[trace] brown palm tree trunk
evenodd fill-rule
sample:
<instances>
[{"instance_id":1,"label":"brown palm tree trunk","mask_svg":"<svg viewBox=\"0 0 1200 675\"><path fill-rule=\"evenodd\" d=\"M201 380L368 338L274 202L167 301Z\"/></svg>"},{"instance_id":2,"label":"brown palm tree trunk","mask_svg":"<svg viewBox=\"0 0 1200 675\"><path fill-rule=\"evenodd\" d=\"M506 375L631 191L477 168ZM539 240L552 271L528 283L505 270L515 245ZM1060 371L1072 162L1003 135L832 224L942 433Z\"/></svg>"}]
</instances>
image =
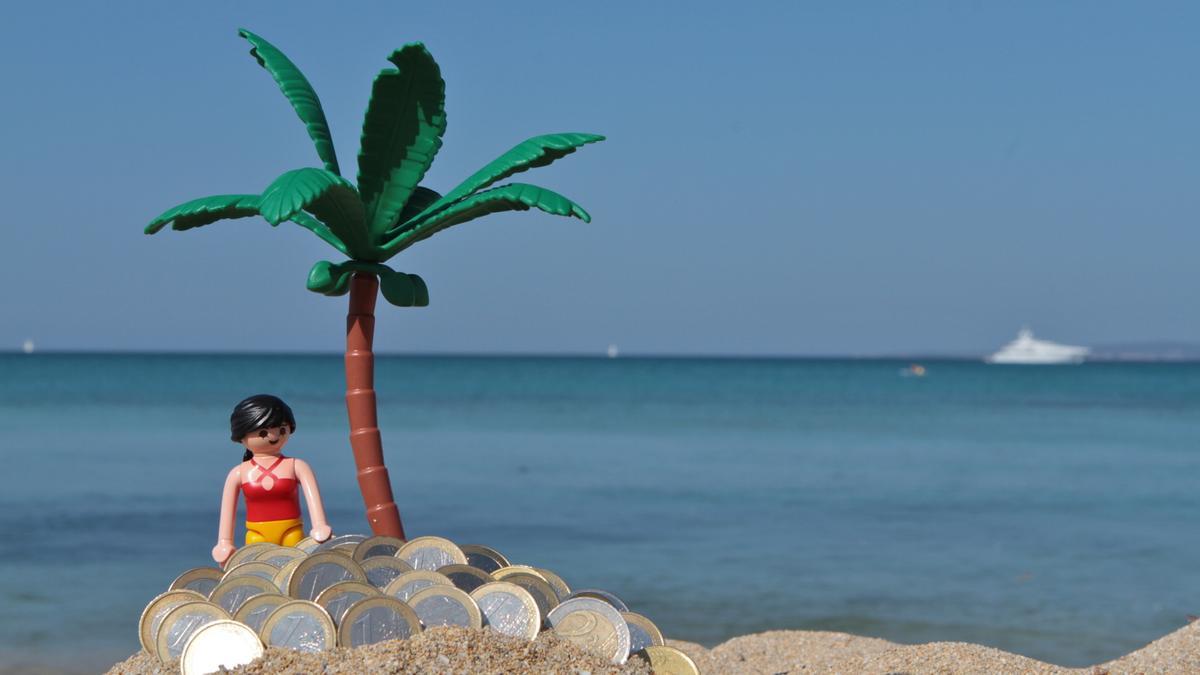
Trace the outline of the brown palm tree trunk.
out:
<instances>
[{"instance_id":1,"label":"brown palm tree trunk","mask_svg":"<svg viewBox=\"0 0 1200 675\"><path fill-rule=\"evenodd\" d=\"M355 273L350 282L345 368L347 388L346 399L350 430L350 441L357 469L357 477L366 508L366 512L373 534L405 538L397 506L394 502L388 472L384 464L381 436L378 426L376 396L373 384L374 358L372 349L375 319L374 310L378 292L378 280L373 274Z\"/></svg>"}]
</instances>

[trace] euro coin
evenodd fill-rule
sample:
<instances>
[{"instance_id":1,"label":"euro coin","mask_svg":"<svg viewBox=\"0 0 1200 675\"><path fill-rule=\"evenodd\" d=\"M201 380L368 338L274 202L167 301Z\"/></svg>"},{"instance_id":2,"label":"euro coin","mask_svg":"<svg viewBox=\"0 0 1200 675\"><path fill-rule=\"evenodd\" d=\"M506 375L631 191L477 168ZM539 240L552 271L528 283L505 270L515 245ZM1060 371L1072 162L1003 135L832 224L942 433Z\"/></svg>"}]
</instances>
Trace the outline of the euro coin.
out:
<instances>
[{"instance_id":1,"label":"euro coin","mask_svg":"<svg viewBox=\"0 0 1200 675\"><path fill-rule=\"evenodd\" d=\"M255 575L248 574L239 576L228 577L216 586L210 595L209 600L220 606L231 615L235 614L242 604L250 598L260 594L274 594L277 590L275 586L271 581Z\"/></svg>"},{"instance_id":2,"label":"euro coin","mask_svg":"<svg viewBox=\"0 0 1200 675\"><path fill-rule=\"evenodd\" d=\"M628 607L620 598L610 592L598 589L583 589L574 592L569 598L588 597L603 600L620 612L630 611Z\"/></svg>"},{"instance_id":3,"label":"euro coin","mask_svg":"<svg viewBox=\"0 0 1200 675\"><path fill-rule=\"evenodd\" d=\"M416 570L424 570L435 571L439 568L452 564L466 564L466 556L454 543L441 537L423 536L406 542L397 552L395 556L405 561Z\"/></svg>"},{"instance_id":4,"label":"euro coin","mask_svg":"<svg viewBox=\"0 0 1200 675\"><path fill-rule=\"evenodd\" d=\"M263 551L278 547L278 545L268 542L258 542L249 544L235 550L222 566L222 568L227 570L240 563L251 560Z\"/></svg>"},{"instance_id":5,"label":"euro coin","mask_svg":"<svg viewBox=\"0 0 1200 675\"><path fill-rule=\"evenodd\" d=\"M201 567L188 570L177 577L171 584L168 590L193 590L207 597L220 580L223 574L221 570L214 567Z\"/></svg>"},{"instance_id":6,"label":"euro coin","mask_svg":"<svg viewBox=\"0 0 1200 675\"><path fill-rule=\"evenodd\" d=\"M543 578L527 572L516 572L505 576L503 581L512 583L519 586L528 592L534 599L539 609L540 616L545 619L554 608L558 606L559 602L557 595L548 582Z\"/></svg>"},{"instance_id":7,"label":"euro coin","mask_svg":"<svg viewBox=\"0 0 1200 675\"><path fill-rule=\"evenodd\" d=\"M156 635L163 620L169 611L184 603L195 601L203 601L205 596L196 591L182 589L165 592L153 598L143 611L139 620L139 640L144 650L150 654L155 654Z\"/></svg>"},{"instance_id":8,"label":"euro coin","mask_svg":"<svg viewBox=\"0 0 1200 675\"><path fill-rule=\"evenodd\" d=\"M474 544L462 545L461 549L467 558L467 564L480 569L486 572L491 573L500 568L508 566L510 563L506 557L494 549L483 545Z\"/></svg>"},{"instance_id":9,"label":"euro coin","mask_svg":"<svg viewBox=\"0 0 1200 675\"><path fill-rule=\"evenodd\" d=\"M656 625L647 618L634 612L621 612L621 616L626 620L631 636L630 653L636 653L650 646L661 646L665 644L664 637Z\"/></svg>"},{"instance_id":10,"label":"euro coin","mask_svg":"<svg viewBox=\"0 0 1200 675\"><path fill-rule=\"evenodd\" d=\"M182 675L203 675L232 668L250 663L262 655L264 648L257 634L246 625L232 620L220 620L208 624L194 632L184 647L180 659L180 663Z\"/></svg>"},{"instance_id":11,"label":"euro coin","mask_svg":"<svg viewBox=\"0 0 1200 675\"><path fill-rule=\"evenodd\" d=\"M656 675L699 675L699 669L693 660L680 650L667 646L658 645L647 647L643 652L649 661L652 672Z\"/></svg>"},{"instance_id":12,"label":"euro coin","mask_svg":"<svg viewBox=\"0 0 1200 675\"><path fill-rule=\"evenodd\" d=\"M615 664L626 663L630 652L630 634L627 624L618 611L605 601L592 597L575 597L565 601L552 610L549 616L549 623L556 634L586 650L603 656Z\"/></svg>"},{"instance_id":13,"label":"euro coin","mask_svg":"<svg viewBox=\"0 0 1200 675\"><path fill-rule=\"evenodd\" d=\"M376 596L363 599L351 606L343 617L339 627L339 645L343 647L357 647L393 639L405 639L421 631L420 620L413 609L405 603L387 596Z\"/></svg>"},{"instance_id":14,"label":"euro coin","mask_svg":"<svg viewBox=\"0 0 1200 675\"><path fill-rule=\"evenodd\" d=\"M165 616L156 636L155 654L164 664L179 658L187 641L196 630L215 621L231 618L225 610L215 604L205 601L194 601L181 604L173 609Z\"/></svg>"},{"instance_id":15,"label":"euro coin","mask_svg":"<svg viewBox=\"0 0 1200 675\"><path fill-rule=\"evenodd\" d=\"M479 586L494 581L491 575L480 569L469 565L451 564L439 568L437 572L446 576L458 588L469 594Z\"/></svg>"},{"instance_id":16,"label":"euro coin","mask_svg":"<svg viewBox=\"0 0 1200 675\"><path fill-rule=\"evenodd\" d=\"M525 565L509 565L491 573L496 580L504 580L509 576L515 574L529 574L536 576L545 580L545 578L537 568Z\"/></svg>"},{"instance_id":17,"label":"euro coin","mask_svg":"<svg viewBox=\"0 0 1200 675\"><path fill-rule=\"evenodd\" d=\"M332 551L320 551L310 555L299 563L288 582L288 595L302 600L313 600L323 591L337 582L354 580L366 583L367 579L360 566L349 557Z\"/></svg>"},{"instance_id":18,"label":"euro coin","mask_svg":"<svg viewBox=\"0 0 1200 675\"><path fill-rule=\"evenodd\" d=\"M396 578L405 572L412 571L411 566L397 558L389 556L374 556L362 561L361 566L370 584L382 590Z\"/></svg>"},{"instance_id":19,"label":"euro coin","mask_svg":"<svg viewBox=\"0 0 1200 675\"><path fill-rule=\"evenodd\" d=\"M357 534L349 534L345 535L334 536L321 543L317 546L316 551L327 551L346 544L351 544L355 545L369 538L365 535Z\"/></svg>"},{"instance_id":20,"label":"euro coin","mask_svg":"<svg viewBox=\"0 0 1200 675\"><path fill-rule=\"evenodd\" d=\"M280 593L287 594L292 574L305 558L297 558L284 564L274 576L273 581Z\"/></svg>"},{"instance_id":21,"label":"euro coin","mask_svg":"<svg viewBox=\"0 0 1200 675\"><path fill-rule=\"evenodd\" d=\"M392 557L404 545L405 541L396 537L384 536L373 536L357 544L354 550L352 557L360 563L369 558L380 556Z\"/></svg>"},{"instance_id":22,"label":"euro coin","mask_svg":"<svg viewBox=\"0 0 1200 675\"><path fill-rule=\"evenodd\" d=\"M560 602L569 598L571 594L570 588L561 577L552 571L544 568L535 568L550 585L554 590L558 600Z\"/></svg>"},{"instance_id":23,"label":"euro coin","mask_svg":"<svg viewBox=\"0 0 1200 675\"><path fill-rule=\"evenodd\" d=\"M415 570L402 573L384 588L384 594L407 603L411 598L417 592L436 585L454 586L452 582L446 576L439 573L425 570Z\"/></svg>"},{"instance_id":24,"label":"euro coin","mask_svg":"<svg viewBox=\"0 0 1200 675\"><path fill-rule=\"evenodd\" d=\"M263 593L251 597L243 602L233 617L236 621L246 624L258 634L267 616L279 606L293 599L280 593Z\"/></svg>"},{"instance_id":25,"label":"euro coin","mask_svg":"<svg viewBox=\"0 0 1200 675\"><path fill-rule=\"evenodd\" d=\"M319 547L321 543L314 540L311 536L307 536L296 543L294 547L306 554L309 554L315 551Z\"/></svg>"},{"instance_id":26,"label":"euro coin","mask_svg":"<svg viewBox=\"0 0 1200 675\"><path fill-rule=\"evenodd\" d=\"M314 601L328 612L336 625L340 625L343 614L355 603L365 598L381 595L380 591L370 584L356 581L343 581L332 585L320 593Z\"/></svg>"},{"instance_id":27,"label":"euro coin","mask_svg":"<svg viewBox=\"0 0 1200 675\"><path fill-rule=\"evenodd\" d=\"M303 600L293 600L277 607L265 620L259 634L263 642L269 647L279 647L310 653L333 649L336 645L336 627L326 611L314 602Z\"/></svg>"},{"instance_id":28,"label":"euro coin","mask_svg":"<svg viewBox=\"0 0 1200 675\"><path fill-rule=\"evenodd\" d=\"M537 637L542 625L542 617L537 604L532 595L522 587L509 582L490 582L473 590L470 594L478 606L483 616L485 625L502 634L532 640Z\"/></svg>"},{"instance_id":29,"label":"euro coin","mask_svg":"<svg viewBox=\"0 0 1200 675\"><path fill-rule=\"evenodd\" d=\"M417 592L407 602L417 615L426 629L442 626L458 626L472 628L482 628L482 615L478 606L468 594L451 585L434 585Z\"/></svg>"},{"instance_id":30,"label":"euro coin","mask_svg":"<svg viewBox=\"0 0 1200 675\"><path fill-rule=\"evenodd\" d=\"M279 568L268 563L260 561L246 561L227 568L222 578L222 581L239 576L250 575L259 577L269 582L273 579L274 575L278 572Z\"/></svg>"},{"instance_id":31,"label":"euro coin","mask_svg":"<svg viewBox=\"0 0 1200 675\"><path fill-rule=\"evenodd\" d=\"M306 557L307 553L295 547L281 547L274 549L264 551L256 555L254 559L256 561L264 562L278 569L283 567L286 563L296 559Z\"/></svg>"}]
</instances>

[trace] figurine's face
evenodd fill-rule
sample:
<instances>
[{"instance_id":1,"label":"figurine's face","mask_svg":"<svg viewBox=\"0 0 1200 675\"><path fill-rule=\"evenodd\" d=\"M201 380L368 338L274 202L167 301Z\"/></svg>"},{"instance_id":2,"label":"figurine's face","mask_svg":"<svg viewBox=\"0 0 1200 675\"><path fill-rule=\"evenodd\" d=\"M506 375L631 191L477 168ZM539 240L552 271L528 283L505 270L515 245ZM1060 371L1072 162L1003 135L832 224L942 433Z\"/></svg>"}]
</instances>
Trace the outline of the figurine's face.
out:
<instances>
[{"instance_id":1,"label":"figurine's face","mask_svg":"<svg viewBox=\"0 0 1200 675\"><path fill-rule=\"evenodd\" d=\"M254 454L262 454L275 455L280 454L290 437L290 427L285 426L264 428L251 432L242 439L243 445Z\"/></svg>"}]
</instances>

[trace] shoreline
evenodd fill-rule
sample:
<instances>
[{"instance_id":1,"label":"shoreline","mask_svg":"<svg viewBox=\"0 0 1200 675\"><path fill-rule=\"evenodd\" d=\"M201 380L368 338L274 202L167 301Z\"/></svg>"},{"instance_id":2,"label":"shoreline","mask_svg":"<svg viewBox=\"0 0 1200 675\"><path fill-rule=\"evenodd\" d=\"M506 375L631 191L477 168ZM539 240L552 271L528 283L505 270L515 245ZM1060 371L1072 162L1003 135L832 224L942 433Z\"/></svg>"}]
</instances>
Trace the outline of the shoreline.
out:
<instances>
[{"instance_id":1,"label":"shoreline","mask_svg":"<svg viewBox=\"0 0 1200 675\"><path fill-rule=\"evenodd\" d=\"M903 645L881 639L835 632L786 630L769 631L733 638L710 649L696 643L668 640L667 644L687 653L704 674L770 675L789 672L818 673L940 673L973 674L1022 673L1054 675L1093 675L1097 673L1200 673L1200 621L1182 627L1130 653L1107 662L1083 667L1064 667L973 643L943 642ZM444 628L430 631L412 639L309 655L272 649L260 660L231 672L251 674L281 671L343 673L370 671L384 673L461 671L502 673L523 666L540 671L551 670L638 674L649 672L644 661L634 657L624 666L612 666L547 633L532 642L501 636L483 629ZM164 675L177 670L164 667L149 655L141 652L107 670L109 675ZM0 673L23 672L0 669Z\"/></svg>"}]
</instances>

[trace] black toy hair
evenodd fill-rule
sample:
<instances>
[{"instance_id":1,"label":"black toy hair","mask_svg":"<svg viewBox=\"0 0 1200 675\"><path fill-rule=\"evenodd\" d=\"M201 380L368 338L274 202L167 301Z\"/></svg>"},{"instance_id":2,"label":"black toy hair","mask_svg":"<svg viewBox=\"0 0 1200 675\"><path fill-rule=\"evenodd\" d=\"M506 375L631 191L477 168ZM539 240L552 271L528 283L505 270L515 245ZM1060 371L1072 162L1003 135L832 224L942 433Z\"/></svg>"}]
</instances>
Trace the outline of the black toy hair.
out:
<instances>
[{"instance_id":1,"label":"black toy hair","mask_svg":"<svg viewBox=\"0 0 1200 675\"><path fill-rule=\"evenodd\" d=\"M265 394L247 397L236 405L230 418L231 439L239 444L245 436L259 429L288 425L291 433L295 432L296 424L293 412L287 404L277 397ZM247 461L254 455L247 449L242 460Z\"/></svg>"}]
</instances>

